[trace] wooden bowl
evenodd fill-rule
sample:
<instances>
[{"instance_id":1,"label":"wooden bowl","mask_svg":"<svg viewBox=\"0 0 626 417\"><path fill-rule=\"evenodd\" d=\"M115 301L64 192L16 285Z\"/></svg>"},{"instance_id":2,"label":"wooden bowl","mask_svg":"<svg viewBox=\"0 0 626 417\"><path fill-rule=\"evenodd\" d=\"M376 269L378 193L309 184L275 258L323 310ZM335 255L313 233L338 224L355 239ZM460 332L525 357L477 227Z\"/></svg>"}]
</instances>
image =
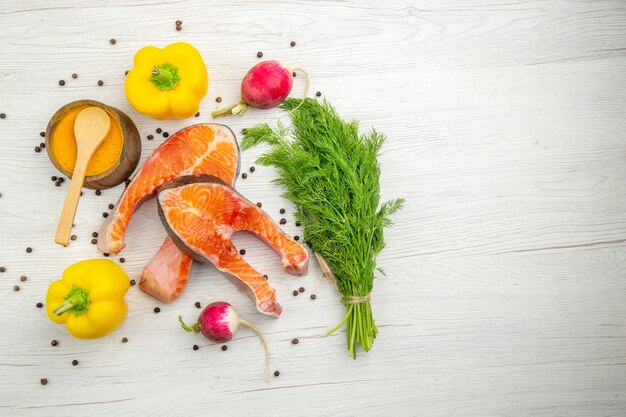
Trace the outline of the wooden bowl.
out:
<instances>
[{"instance_id":1,"label":"wooden bowl","mask_svg":"<svg viewBox=\"0 0 626 417\"><path fill-rule=\"evenodd\" d=\"M46 131L45 141L47 154L53 165L60 171L70 179L73 174L60 166L53 156L51 142L55 130L61 120L71 111L77 108L92 106L100 108L107 112L111 116L113 120L117 122L121 128L123 139L123 145L120 157L114 165L106 171L97 175L89 176L85 177L84 187L91 189L105 189L113 187L125 181L133 172L138 165L141 154L141 139L138 131L132 120L126 115L118 109L93 100L78 100L67 104L55 112L48 124Z\"/></svg>"}]
</instances>

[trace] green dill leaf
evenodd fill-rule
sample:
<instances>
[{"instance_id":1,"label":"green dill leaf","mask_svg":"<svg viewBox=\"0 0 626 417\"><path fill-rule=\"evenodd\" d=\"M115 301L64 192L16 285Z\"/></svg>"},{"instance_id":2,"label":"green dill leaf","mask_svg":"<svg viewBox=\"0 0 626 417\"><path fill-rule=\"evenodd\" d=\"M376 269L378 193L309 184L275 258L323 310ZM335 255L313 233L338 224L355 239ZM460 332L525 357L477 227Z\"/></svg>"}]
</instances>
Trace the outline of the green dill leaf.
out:
<instances>
[{"instance_id":1,"label":"green dill leaf","mask_svg":"<svg viewBox=\"0 0 626 417\"><path fill-rule=\"evenodd\" d=\"M377 332L368 299L373 287L376 256L384 247L383 229L391 225L390 216L398 211L404 203L402 198L380 203L380 168L377 158L386 137L375 129L360 135L358 120L344 121L327 101L321 102L308 98L303 100L289 98L280 107L289 112L293 126L286 129L280 122L274 130L264 123L245 130L242 146L244 150L263 143L270 148L257 159L258 164L275 166L280 176L275 182L285 189L284 196L296 205L296 218L304 226L304 240L328 265L347 309L346 317L333 331L346 324L349 355L356 357L356 344L360 345L366 352L370 349Z\"/></svg>"}]
</instances>

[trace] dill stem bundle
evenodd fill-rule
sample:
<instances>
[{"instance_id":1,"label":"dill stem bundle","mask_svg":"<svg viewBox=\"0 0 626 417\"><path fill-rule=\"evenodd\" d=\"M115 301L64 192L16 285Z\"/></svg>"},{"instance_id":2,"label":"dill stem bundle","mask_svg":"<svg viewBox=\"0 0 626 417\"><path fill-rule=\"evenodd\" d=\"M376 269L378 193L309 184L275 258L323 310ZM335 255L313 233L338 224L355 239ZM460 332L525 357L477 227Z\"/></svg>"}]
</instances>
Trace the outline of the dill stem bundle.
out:
<instances>
[{"instance_id":1,"label":"dill stem bundle","mask_svg":"<svg viewBox=\"0 0 626 417\"><path fill-rule=\"evenodd\" d=\"M357 121L344 122L329 103L309 99L287 99L281 107L290 113L293 126L289 129L279 123L273 130L268 124L260 124L245 130L241 148L245 150L261 143L269 144L269 150L259 157L257 163L276 167L280 177L274 181L286 189L284 196L296 205L296 218L304 226L304 241L320 259L321 270L335 280L347 313L341 322L328 333L333 333L345 325L348 351L356 359L357 344L366 352L371 348L377 333L370 302L375 270L382 272L376 265L376 257L384 246L383 228L392 225L389 216L401 208L403 200L397 199L380 204L380 167L376 158L386 137L375 130L360 135Z\"/></svg>"}]
</instances>

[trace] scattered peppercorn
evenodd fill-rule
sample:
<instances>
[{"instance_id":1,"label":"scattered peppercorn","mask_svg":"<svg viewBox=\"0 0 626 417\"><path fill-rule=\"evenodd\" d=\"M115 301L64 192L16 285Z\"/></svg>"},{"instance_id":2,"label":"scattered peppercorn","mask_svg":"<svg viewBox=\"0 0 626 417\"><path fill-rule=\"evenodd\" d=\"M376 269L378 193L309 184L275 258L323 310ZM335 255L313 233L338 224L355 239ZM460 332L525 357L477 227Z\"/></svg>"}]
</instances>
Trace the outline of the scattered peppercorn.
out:
<instances>
[{"instance_id":1,"label":"scattered peppercorn","mask_svg":"<svg viewBox=\"0 0 626 417\"><path fill-rule=\"evenodd\" d=\"M4 119L6 118L6 114L4 113L0 113L0 119Z\"/></svg>"},{"instance_id":2,"label":"scattered peppercorn","mask_svg":"<svg viewBox=\"0 0 626 417\"><path fill-rule=\"evenodd\" d=\"M161 311L160 307L155 307L154 310L155 313L159 313Z\"/></svg>"},{"instance_id":3,"label":"scattered peppercorn","mask_svg":"<svg viewBox=\"0 0 626 417\"><path fill-rule=\"evenodd\" d=\"M99 196L102 194L101 190L97 189L95 192L96 195Z\"/></svg>"},{"instance_id":4,"label":"scattered peppercorn","mask_svg":"<svg viewBox=\"0 0 626 417\"><path fill-rule=\"evenodd\" d=\"M268 275L263 275L263 277L266 281L268 279Z\"/></svg>"},{"instance_id":5,"label":"scattered peppercorn","mask_svg":"<svg viewBox=\"0 0 626 417\"><path fill-rule=\"evenodd\" d=\"M295 41L291 41L290 44L291 47L295 47L296 43Z\"/></svg>"},{"instance_id":6,"label":"scattered peppercorn","mask_svg":"<svg viewBox=\"0 0 626 417\"><path fill-rule=\"evenodd\" d=\"M253 166L252 165L249 169L249 170L251 173L255 172L255 167Z\"/></svg>"},{"instance_id":7,"label":"scattered peppercorn","mask_svg":"<svg viewBox=\"0 0 626 417\"><path fill-rule=\"evenodd\" d=\"M259 58L263 57L263 52L259 51L258 53L257 51L257 57Z\"/></svg>"},{"instance_id":8,"label":"scattered peppercorn","mask_svg":"<svg viewBox=\"0 0 626 417\"><path fill-rule=\"evenodd\" d=\"M321 95L321 92L319 91L318 91L314 94L318 97L322 96Z\"/></svg>"},{"instance_id":9,"label":"scattered peppercorn","mask_svg":"<svg viewBox=\"0 0 626 417\"><path fill-rule=\"evenodd\" d=\"M58 179L58 177L56 176L51 176L51 181L57 181Z\"/></svg>"},{"instance_id":10,"label":"scattered peppercorn","mask_svg":"<svg viewBox=\"0 0 626 417\"><path fill-rule=\"evenodd\" d=\"M282 208L279 210L280 214L285 214L286 210L283 208Z\"/></svg>"},{"instance_id":11,"label":"scattered peppercorn","mask_svg":"<svg viewBox=\"0 0 626 417\"><path fill-rule=\"evenodd\" d=\"M153 140L154 138L155 137L151 134L147 136L148 141L149 140Z\"/></svg>"},{"instance_id":12,"label":"scattered peppercorn","mask_svg":"<svg viewBox=\"0 0 626 417\"><path fill-rule=\"evenodd\" d=\"M40 136L43 137L45 137L45 133L43 130L41 133L40 131Z\"/></svg>"},{"instance_id":13,"label":"scattered peppercorn","mask_svg":"<svg viewBox=\"0 0 626 417\"><path fill-rule=\"evenodd\" d=\"M156 131L157 134L159 134L163 131L162 130L161 128L157 128Z\"/></svg>"},{"instance_id":14,"label":"scattered peppercorn","mask_svg":"<svg viewBox=\"0 0 626 417\"><path fill-rule=\"evenodd\" d=\"M125 258L121 257L119 260L120 263L125 263Z\"/></svg>"},{"instance_id":15,"label":"scattered peppercorn","mask_svg":"<svg viewBox=\"0 0 626 417\"><path fill-rule=\"evenodd\" d=\"M299 340L297 338L293 338L295 339L292 339L291 343L295 345L299 343Z\"/></svg>"},{"instance_id":16,"label":"scattered peppercorn","mask_svg":"<svg viewBox=\"0 0 626 417\"><path fill-rule=\"evenodd\" d=\"M216 97L215 101L218 103L221 103L222 102L222 98L223 97L220 96Z\"/></svg>"},{"instance_id":17,"label":"scattered peppercorn","mask_svg":"<svg viewBox=\"0 0 626 417\"><path fill-rule=\"evenodd\" d=\"M131 182L131 180L130 179L126 179L125 181L125 185L128 186Z\"/></svg>"},{"instance_id":18,"label":"scattered peppercorn","mask_svg":"<svg viewBox=\"0 0 626 417\"><path fill-rule=\"evenodd\" d=\"M38 146L35 146L34 150L37 154L38 153L41 151L41 148Z\"/></svg>"},{"instance_id":19,"label":"scattered peppercorn","mask_svg":"<svg viewBox=\"0 0 626 417\"><path fill-rule=\"evenodd\" d=\"M301 222L300 221L296 221L295 224L297 227L301 226Z\"/></svg>"},{"instance_id":20,"label":"scattered peppercorn","mask_svg":"<svg viewBox=\"0 0 626 417\"><path fill-rule=\"evenodd\" d=\"M41 385L46 385L48 382L49 381L45 378L42 378L40 381Z\"/></svg>"},{"instance_id":21,"label":"scattered peppercorn","mask_svg":"<svg viewBox=\"0 0 626 417\"><path fill-rule=\"evenodd\" d=\"M285 223L287 222L285 218L281 218L279 222L281 225L287 224Z\"/></svg>"},{"instance_id":22,"label":"scattered peppercorn","mask_svg":"<svg viewBox=\"0 0 626 417\"><path fill-rule=\"evenodd\" d=\"M79 360L73 360L72 363L73 366L77 366L79 362L77 361Z\"/></svg>"},{"instance_id":23,"label":"scattered peppercorn","mask_svg":"<svg viewBox=\"0 0 626 417\"><path fill-rule=\"evenodd\" d=\"M295 235L294 238L295 241L299 241L300 237L297 235Z\"/></svg>"},{"instance_id":24,"label":"scattered peppercorn","mask_svg":"<svg viewBox=\"0 0 626 417\"><path fill-rule=\"evenodd\" d=\"M28 277L27 279L27 276L23 275L20 277L20 281L23 282L27 281Z\"/></svg>"},{"instance_id":25,"label":"scattered peppercorn","mask_svg":"<svg viewBox=\"0 0 626 417\"><path fill-rule=\"evenodd\" d=\"M292 76L295 78L297 75L297 73L296 72L292 72Z\"/></svg>"},{"instance_id":26,"label":"scattered peppercorn","mask_svg":"<svg viewBox=\"0 0 626 417\"><path fill-rule=\"evenodd\" d=\"M246 250L245 249L241 249L240 252L241 255L245 255L246 254Z\"/></svg>"},{"instance_id":27,"label":"scattered peppercorn","mask_svg":"<svg viewBox=\"0 0 626 417\"><path fill-rule=\"evenodd\" d=\"M77 238L77 236L75 235L71 235L70 239L73 241L75 241Z\"/></svg>"},{"instance_id":28,"label":"scattered peppercorn","mask_svg":"<svg viewBox=\"0 0 626 417\"><path fill-rule=\"evenodd\" d=\"M91 243L94 245L98 244L97 243L97 238L96 240L95 238L91 240Z\"/></svg>"},{"instance_id":29,"label":"scattered peppercorn","mask_svg":"<svg viewBox=\"0 0 626 417\"><path fill-rule=\"evenodd\" d=\"M6 272L6 267L2 266L1 268L0 266L0 272L2 273Z\"/></svg>"},{"instance_id":30,"label":"scattered peppercorn","mask_svg":"<svg viewBox=\"0 0 626 417\"><path fill-rule=\"evenodd\" d=\"M180 26L182 25L182 21L178 20L176 20L175 24L177 25L175 26Z\"/></svg>"},{"instance_id":31,"label":"scattered peppercorn","mask_svg":"<svg viewBox=\"0 0 626 417\"><path fill-rule=\"evenodd\" d=\"M109 42L111 45L115 45L116 43L116 39L112 38L109 40Z\"/></svg>"},{"instance_id":32,"label":"scattered peppercorn","mask_svg":"<svg viewBox=\"0 0 626 417\"><path fill-rule=\"evenodd\" d=\"M105 252L104 254L103 252L103 256L105 257L109 257L110 255L110 254Z\"/></svg>"},{"instance_id":33,"label":"scattered peppercorn","mask_svg":"<svg viewBox=\"0 0 626 417\"><path fill-rule=\"evenodd\" d=\"M130 281L130 285L132 286L136 285L136 283L135 279L131 279Z\"/></svg>"},{"instance_id":34,"label":"scattered peppercorn","mask_svg":"<svg viewBox=\"0 0 626 417\"><path fill-rule=\"evenodd\" d=\"M177 31L181 31L182 29L182 27L181 26L177 26L176 29Z\"/></svg>"},{"instance_id":35,"label":"scattered peppercorn","mask_svg":"<svg viewBox=\"0 0 626 417\"><path fill-rule=\"evenodd\" d=\"M58 84L61 86L64 86L65 85L65 81L63 80L59 80Z\"/></svg>"},{"instance_id":36,"label":"scattered peppercorn","mask_svg":"<svg viewBox=\"0 0 626 417\"><path fill-rule=\"evenodd\" d=\"M199 347L198 345L193 345L193 350L196 351L200 348Z\"/></svg>"},{"instance_id":37,"label":"scattered peppercorn","mask_svg":"<svg viewBox=\"0 0 626 417\"><path fill-rule=\"evenodd\" d=\"M17 285L16 284L13 288L13 290L17 292L18 291L20 290L20 287Z\"/></svg>"},{"instance_id":38,"label":"scattered peppercorn","mask_svg":"<svg viewBox=\"0 0 626 417\"><path fill-rule=\"evenodd\" d=\"M77 79L78 78L78 74L76 73L74 73L70 76L74 79Z\"/></svg>"},{"instance_id":39,"label":"scattered peppercorn","mask_svg":"<svg viewBox=\"0 0 626 417\"><path fill-rule=\"evenodd\" d=\"M103 86L103 84L104 84L102 80L100 80L97 82L98 86Z\"/></svg>"},{"instance_id":40,"label":"scattered peppercorn","mask_svg":"<svg viewBox=\"0 0 626 417\"><path fill-rule=\"evenodd\" d=\"M33 251L32 247L27 247L26 250L27 253L31 253Z\"/></svg>"},{"instance_id":41,"label":"scattered peppercorn","mask_svg":"<svg viewBox=\"0 0 626 417\"><path fill-rule=\"evenodd\" d=\"M108 206L109 209L113 209L114 207L114 205L110 203Z\"/></svg>"},{"instance_id":42,"label":"scattered peppercorn","mask_svg":"<svg viewBox=\"0 0 626 417\"><path fill-rule=\"evenodd\" d=\"M277 377L281 374L280 373L277 369L274 373L274 376Z\"/></svg>"},{"instance_id":43,"label":"scattered peppercorn","mask_svg":"<svg viewBox=\"0 0 626 417\"><path fill-rule=\"evenodd\" d=\"M41 149L44 149L45 147L45 143L43 142L41 142L40 145L39 145Z\"/></svg>"},{"instance_id":44,"label":"scattered peppercorn","mask_svg":"<svg viewBox=\"0 0 626 417\"><path fill-rule=\"evenodd\" d=\"M195 302L196 309L197 308L201 308L201 303L199 302Z\"/></svg>"},{"instance_id":45,"label":"scattered peppercorn","mask_svg":"<svg viewBox=\"0 0 626 417\"><path fill-rule=\"evenodd\" d=\"M102 215L105 219L106 218L108 217L108 213L104 212L103 211Z\"/></svg>"},{"instance_id":46,"label":"scattered peppercorn","mask_svg":"<svg viewBox=\"0 0 626 417\"><path fill-rule=\"evenodd\" d=\"M262 207L262 203L261 202L257 202L256 205L257 207L261 208Z\"/></svg>"},{"instance_id":47,"label":"scattered peppercorn","mask_svg":"<svg viewBox=\"0 0 626 417\"><path fill-rule=\"evenodd\" d=\"M222 345L221 349L222 351L226 351L228 349L227 345Z\"/></svg>"},{"instance_id":48,"label":"scattered peppercorn","mask_svg":"<svg viewBox=\"0 0 626 417\"><path fill-rule=\"evenodd\" d=\"M56 181L55 184L55 186L59 187L61 184L61 182L60 181Z\"/></svg>"},{"instance_id":49,"label":"scattered peppercorn","mask_svg":"<svg viewBox=\"0 0 626 417\"><path fill-rule=\"evenodd\" d=\"M128 338L126 337L124 337L121 339L122 343L126 343L128 342Z\"/></svg>"},{"instance_id":50,"label":"scattered peppercorn","mask_svg":"<svg viewBox=\"0 0 626 417\"><path fill-rule=\"evenodd\" d=\"M199 117L200 116L200 112L198 112L193 116L195 117Z\"/></svg>"},{"instance_id":51,"label":"scattered peppercorn","mask_svg":"<svg viewBox=\"0 0 626 417\"><path fill-rule=\"evenodd\" d=\"M242 176L243 179L246 179L248 175L246 174L248 173L243 173Z\"/></svg>"},{"instance_id":52,"label":"scattered peppercorn","mask_svg":"<svg viewBox=\"0 0 626 417\"><path fill-rule=\"evenodd\" d=\"M310 298L313 300L317 299L316 298L316 295L315 294L311 294Z\"/></svg>"},{"instance_id":53,"label":"scattered peppercorn","mask_svg":"<svg viewBox=\"0 0 626 417\"><path fill-rule=\"evenodd\" d=\"M39 301L36 305L37 308L42 308L43 306L44 305L40 302Z\"/></svg>"},{"instance_id":54,"label":"scattered peppercorn","mask_svg":"<svg viewBox=\"0 0 626 417\"><path fill-rule=\"evenodd\" d=\"M166 138L170 135L169 134L168 132L163 132L163 137Z\"/></svg>"},{"instance_id":55,"label":"scattered peppercorn","mask_svg":"<svg viewBox=\"0 0 626 417\"><path fill-rule=\"evenodd\" d=\"M130 70L126 70L125 72L125 76L128 75L129 71Z\"/></svg>"},{"instance_id":56,"label":"scattered peppercorn","mask_svg":"<svg viewBox=\"0 0 626 417\"><path fill-rule=\"evenodd\" d=\"M294 296L297 296L299 294L298 290L294 290L293 293Z\"/></svg>"},{"instance_id":57,"label":"scattered peppercorn","mask_svg":"<svg viewBox=\"0 0 626 417\"><path fill-rule=\"evenodd\" d=\"M51 342L52 347L53 346L57 346L58 345L58 341L53 339Z\"/></svg>"}]
</instances>

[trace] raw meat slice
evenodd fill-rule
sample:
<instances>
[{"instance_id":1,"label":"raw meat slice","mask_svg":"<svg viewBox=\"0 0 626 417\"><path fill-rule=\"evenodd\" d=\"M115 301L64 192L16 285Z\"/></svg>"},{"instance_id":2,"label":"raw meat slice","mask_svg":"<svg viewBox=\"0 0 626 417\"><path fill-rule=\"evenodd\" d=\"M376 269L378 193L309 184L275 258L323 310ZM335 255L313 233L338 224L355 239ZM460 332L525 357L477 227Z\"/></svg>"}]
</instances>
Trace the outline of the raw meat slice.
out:
<instances>
[{"instance_id":1,"label":"raw meat slice","mask_svg":"<svg viewBox=\"0 0 626 417\"><path fill-rule=\"evenodd\" d=\"M275 298L275 292L266 279L243 259L230 239L234 232L244 230L254 233L282 257L282 266L291 274L298 275L306 273L308 265L308 253L306 249L284 233L280 229L268 215L218 178L204 175L180 177L161 188L158 197L159 214L168 233L176 245L195 259L205 263L210 262L234 281L250 292L255 301L260 312L278 317L282 309Z\"/></svg>"},{"instance_id":2,"label":"raw meat slice","mask_svg":"<svg viewBox=\"0 0 626 417\"><path fill-rule=\"evenodd\" d=\"M164 302L168 303L180 296L186 287L193 259L188 255L180 251L173 241L168 236L159 250L149 263L144 269L140 279L139 287L144 291L156 298Z\"/></svg>"},{"instance_id":3,"label":"raw meat slice","mask_svg":"<svg viewBox=\"0 0 626 417\"><path fill-rule=\"evenodd\" d=\"M143 202L154 196L162 185L180 176L209 173L223 180L228 184L233 184L239 169L239 150L234 134L227 126L219 124L196 124L181 130L159 146L144 163L124 192L116 206L102 226L99 235L98 248L105 253L118 254L125 246L123 239L126 229L133 214Z\"/></svg>"}]
</instances>

